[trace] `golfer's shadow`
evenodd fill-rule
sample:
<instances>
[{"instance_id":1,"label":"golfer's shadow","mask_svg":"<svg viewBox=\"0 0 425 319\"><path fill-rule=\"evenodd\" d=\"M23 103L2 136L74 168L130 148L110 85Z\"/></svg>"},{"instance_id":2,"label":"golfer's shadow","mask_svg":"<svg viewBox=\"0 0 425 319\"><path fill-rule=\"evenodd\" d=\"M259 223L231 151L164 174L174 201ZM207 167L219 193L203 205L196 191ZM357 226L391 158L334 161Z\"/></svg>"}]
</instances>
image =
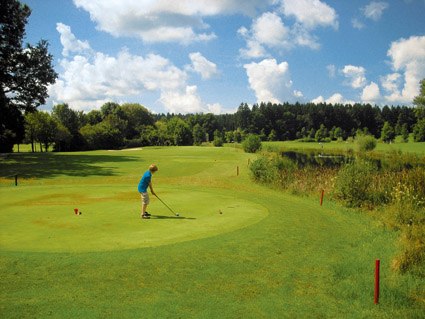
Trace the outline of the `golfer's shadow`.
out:
<instances>
[{"instance_id":1,"label":"golfer's shadow","mask_svg":"<svg viewBox=\"0 0 425 319\"><path fill-rule=\"evenodd\" d=\"M191 217L175 216L171 216L157 215L153 215L153 213L150 217L150 219L180 219L191 220L195 220L196 218Z\"/></svg>"}]
</instances>

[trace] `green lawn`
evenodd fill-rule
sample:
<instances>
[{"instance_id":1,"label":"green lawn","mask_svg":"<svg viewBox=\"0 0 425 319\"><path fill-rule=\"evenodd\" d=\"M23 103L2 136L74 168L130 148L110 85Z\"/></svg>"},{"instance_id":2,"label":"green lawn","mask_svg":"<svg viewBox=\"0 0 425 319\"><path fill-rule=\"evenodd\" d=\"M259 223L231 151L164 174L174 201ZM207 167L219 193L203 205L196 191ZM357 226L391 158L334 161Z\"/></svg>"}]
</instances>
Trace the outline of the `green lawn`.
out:
<instances>
[{"instance_id":1,"label":"green lawn","mask_svg":"<svg viewBox=\"0 0 425 319\"><path fill-rule=\"evenodd\" d=\"M345 152L351 150L357 150L357 146L355 142L350 142L346 141L340 142L335 141L328 143L307 142L291 141L279 141L277 142L263 142L264 146L275 147L285 149L298 150L302 150L331 151L338 151ZM396 152L411 153L416 154L420 156L425 156L425 142L413 142L405 143L396 141L396 142L391 144L380 142L377 143L376 150L378 152L384 153L385 152Z\"/></svg>"},{"instance_id":2,"label":"green lawn","mask_svg":"<svg viewBox=\"0 0 425 319\"><path fill-rule=\"evenodd\" d=\"M420 296L421 285L416 278L391 272L391 261L397 250L397 234L384 229L378 222L363 214L348 211L326 200L321 207L316 199L296 197L252 183L248 175L248 161L255 157L236 148L191 147L151 148L132 150L71 153L13 154L0 160L0 196L2 207L0 218L0 241L2 278L0 312L3 318L421 318L425 301ZM154 176L154 187L159 196L181 216L176 218L154 197L148 210L156 216L150 220L139 219L140 199L136 187L141 175L152 162L158 163L159 170ZM381 259L381 299L379 305L373 305L373 283L375 258ZM15 186L11 176L16 172L19 176L19 185ZM84 213L79 216L73 214L76 207Z\"/></svg>"}]
</instances>

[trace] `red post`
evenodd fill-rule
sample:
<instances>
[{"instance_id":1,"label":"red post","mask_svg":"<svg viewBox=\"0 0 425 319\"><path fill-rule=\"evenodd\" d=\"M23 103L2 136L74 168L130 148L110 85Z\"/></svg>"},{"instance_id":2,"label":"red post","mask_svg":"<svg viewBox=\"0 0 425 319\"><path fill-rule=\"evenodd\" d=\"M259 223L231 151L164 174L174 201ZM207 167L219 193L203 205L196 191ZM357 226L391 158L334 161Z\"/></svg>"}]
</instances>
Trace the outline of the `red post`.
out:
<instances>
[{"instance_id":1,"label":"red post","mask_svg":"<svg viewBox=\"0 0 425 319\"><path fill-rule=\"evenodd\" d=\"M374 300L374 304L378 304L379 302L380 281L380 261L378 258L375 262L375 281Z\"/></svg>"},{"instance_id":2,"label":"red post","mask_svg":"<svg viewBox=\"0 0 425 319\"><path fill-rule=\"evenodd\" d=\"M324 192L323 188L321 192L320 204L322 207L323 202Z\"/></svg>"},{"instance_id":3,"label":"red post","mask_svg":"<svg viewBox=\"0 0 425 319\"><path fill-rule=\"evenodd\" d=\"M239 176L239 166L237 166L237 176Z\"/></svg>"}]
</instances>

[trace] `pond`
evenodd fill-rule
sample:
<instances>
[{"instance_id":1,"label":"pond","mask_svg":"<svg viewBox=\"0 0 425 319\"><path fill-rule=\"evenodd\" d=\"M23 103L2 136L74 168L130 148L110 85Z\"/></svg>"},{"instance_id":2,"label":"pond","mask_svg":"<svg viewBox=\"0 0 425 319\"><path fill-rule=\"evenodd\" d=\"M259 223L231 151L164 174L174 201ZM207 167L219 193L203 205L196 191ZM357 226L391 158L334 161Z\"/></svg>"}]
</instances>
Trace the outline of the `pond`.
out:
<instances>
[{"instance_id":1,"label":"pond","mask_svg":"<svg viewBox=\"0 0 425 319\"><path fill-rule=\"evenodd\" d=\"M280 153L282 157L289 159L293 162L300 168L311 166L316 167L338 168L348 163L352 163L356 160L356 156L349 154L328 154L318 151L308 151L304 152L294 151L286 151ZM410 169L414 167L425 167L425 160L416 157L404 158L400 155L398 156L393 156L378 158L367 158L367 160L373 163L378 169L389 168L393 170Z\"/></svg>"},{"instance_id":2,"label":"pond","mask_svg":"<svg viewBox=\"0 0 425 319\"><path fill-rule=\"evenodd\" d=\"M287 151L281 153L282 156L289 159L295 163L296 163L298 167L302 168L303 167L310 166L333 167L338 167L350 162L354 161L354 157L350 156L330 154L324 154L321 152L305 152Z\"/></svg>"}]
</instances>

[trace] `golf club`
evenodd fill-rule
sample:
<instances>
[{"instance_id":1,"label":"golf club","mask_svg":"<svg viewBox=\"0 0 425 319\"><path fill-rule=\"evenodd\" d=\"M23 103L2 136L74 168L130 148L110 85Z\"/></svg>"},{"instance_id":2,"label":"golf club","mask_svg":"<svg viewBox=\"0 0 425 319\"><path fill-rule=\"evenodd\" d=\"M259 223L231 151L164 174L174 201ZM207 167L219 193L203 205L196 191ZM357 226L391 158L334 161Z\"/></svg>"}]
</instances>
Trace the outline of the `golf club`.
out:
<instances>
[{"instance_id":1,"label":"golf club","mask_svg":"<svg viewBox=\"0 0 425 319\"><path fill-rule=\"evenodd\" d=\"M179 214L174 212L163 200L156 195L155 196L171 211L175 216L179 216Z\"/></svg>"}]
</instances>

